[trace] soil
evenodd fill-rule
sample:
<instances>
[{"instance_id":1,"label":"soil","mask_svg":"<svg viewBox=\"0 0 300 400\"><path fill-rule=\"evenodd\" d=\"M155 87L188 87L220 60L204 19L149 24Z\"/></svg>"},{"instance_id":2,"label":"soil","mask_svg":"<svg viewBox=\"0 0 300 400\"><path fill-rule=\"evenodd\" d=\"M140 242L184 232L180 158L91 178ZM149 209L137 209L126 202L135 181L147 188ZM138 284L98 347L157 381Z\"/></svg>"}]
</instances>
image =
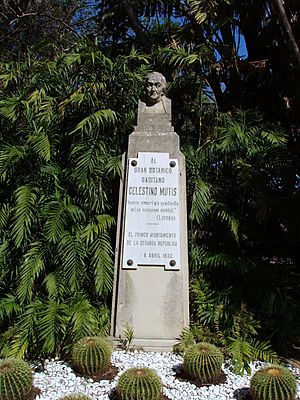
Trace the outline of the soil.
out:
<instances>
[{"instance_id":1,"label":"soil","mask_svg":"<svg viewBox=\"0 0 300 400\"><path fill-rule=\"evenodd\" d=\"M109 381L113 380L118 373L119 372L119 368L116 367L111 365L109 370L105 372L100 373L90 376L94 381L109 380Z\"/></svg>"},{"instance_id":2,"label":"soil","mask_svg":"<svg viewBox=\"0 0 300 400\"><path fill-rule=\"evenodd\" d=\"M34 400L38 394L39 395L41 392L42 391L38 388L33 387L31 392L28 398L28 400Z\"/></svg>"},{"instance_id":3,"label":"soil","mask_svg":"<svg viewBox=\"0 0 300 400\"><path fill-rule=\"evenodd\" d=\"M222 369L220 375L214 378L213 380L209 381L209 382L197 379L196 380L189 377L185 370L184 370L183 366L178 367L180 368L176 368L175 373L176 371L176 376L179 380L192 383L198 387L208 386L212 385L216 385L225 383L227 379L225 374Z\"/></svg>"}]
</instances>

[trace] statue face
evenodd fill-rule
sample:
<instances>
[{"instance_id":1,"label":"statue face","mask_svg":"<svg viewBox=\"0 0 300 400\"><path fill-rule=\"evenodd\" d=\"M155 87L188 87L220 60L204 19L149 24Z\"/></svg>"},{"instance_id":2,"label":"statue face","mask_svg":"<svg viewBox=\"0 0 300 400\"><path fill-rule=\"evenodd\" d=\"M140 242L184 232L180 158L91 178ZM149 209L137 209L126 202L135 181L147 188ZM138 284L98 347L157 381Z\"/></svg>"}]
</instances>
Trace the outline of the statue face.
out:
<instances>
[{"instance_id":1,"label":"statue face","mask_svg":"<svg viewBox=\"0 0 300 400\"><path fill-rule=\"evenodd\" d=\"M161 74L157 73L153 73L148 75L145 86L147 95L147 97L149 104L154 104L160 101L164 91L165 87L165 82L163 82L163 77Z\"/></svg>"}]
</instances>

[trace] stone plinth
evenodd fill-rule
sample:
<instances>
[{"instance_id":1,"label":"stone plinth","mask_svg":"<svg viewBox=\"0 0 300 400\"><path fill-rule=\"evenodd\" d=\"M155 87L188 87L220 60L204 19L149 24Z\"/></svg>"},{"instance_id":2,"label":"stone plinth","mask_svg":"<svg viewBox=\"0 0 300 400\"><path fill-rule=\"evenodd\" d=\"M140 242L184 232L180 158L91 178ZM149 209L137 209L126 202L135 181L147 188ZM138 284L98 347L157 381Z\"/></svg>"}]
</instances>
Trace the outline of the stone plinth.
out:
<instances>
[{"instance_id":1,"label":"stone plinth","mask_svg":"<svg viewBox=\"0 0 300 400\"><path fill-rule=\"evenodd\" d=\"M147 350L170 351L184 328L189 324L188 273L186 190L184 155L179 151L179 138L171 125L171 107L170 100L164 97L155 109L151 109L141 102L139 106L138 125L129 137L128 152L124 158L125 172L120 191L116 256L112 313L111 335L115 338L123 337L127 325L133 328L135 337L134 344Z\"/></svg>"}]
</instances>

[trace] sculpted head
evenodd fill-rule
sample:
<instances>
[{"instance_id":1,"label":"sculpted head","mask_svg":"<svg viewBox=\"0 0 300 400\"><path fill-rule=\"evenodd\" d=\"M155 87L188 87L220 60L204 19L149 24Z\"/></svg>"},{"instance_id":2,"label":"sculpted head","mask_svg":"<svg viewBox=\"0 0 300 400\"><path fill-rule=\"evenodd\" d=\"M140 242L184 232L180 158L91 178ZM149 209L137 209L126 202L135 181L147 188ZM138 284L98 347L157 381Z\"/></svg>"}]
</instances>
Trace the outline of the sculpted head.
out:
<instances>
[{"instance_id":1,"label":"sculpted head","mask_svg":"<svg viewBox=\"0 0 300 400\"><path fill-rule=\"evenodd\" d=\"M153 105L159 102L160 101L162 96L163 96L166 85L166 80L164 76L160 73L158 72L154 72L147 75L145 82L146 97L147 105Z\"/></svg>"}]
</instances>

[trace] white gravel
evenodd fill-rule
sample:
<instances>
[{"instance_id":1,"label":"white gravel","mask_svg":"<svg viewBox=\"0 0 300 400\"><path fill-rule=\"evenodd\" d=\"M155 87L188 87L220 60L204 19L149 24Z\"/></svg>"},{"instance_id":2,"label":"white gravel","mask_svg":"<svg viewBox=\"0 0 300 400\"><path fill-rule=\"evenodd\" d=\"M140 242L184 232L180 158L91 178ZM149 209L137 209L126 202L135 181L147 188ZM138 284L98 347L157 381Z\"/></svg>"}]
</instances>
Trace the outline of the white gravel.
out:
<instances>
[{"instance_id":1,"label":"white gravel","mask_svg":"<svg viewBox=\"0 0 300 400\"><path fill-rule=\"evenodd\" d=\"M232 373L225 364L223 369L228 380L223 384L199 388L194 385L187 382L179 381L175 376L173 368L182 364L182 357L171 353L157 353L133 351L134 352L114 351L112 357L112 364L119 368L119 372L115 379L110 382L105 380L100 382L95 382L91 379L87 379L77 376L73 371L70 365L58 360L46 360L43 366L38 366L34 375L34 386L41 389L41 394L37 396L36 400L57 400L62 396L70 393L79 392L88 395L94 400L108 400L110 391L115 387L120 375L128 368L136 366L147 366L156 370L162 379L164 384L164 394L172 400L225 400L230 399L243 400L248 392L251 376L257 369L261 368L264 364L260 362L251 363L251 375L238 376ZM298 383L298 389L296 399L300 399L300 375L298 369L288 366L297 377Z\"/></svg>"}]
</instances>

